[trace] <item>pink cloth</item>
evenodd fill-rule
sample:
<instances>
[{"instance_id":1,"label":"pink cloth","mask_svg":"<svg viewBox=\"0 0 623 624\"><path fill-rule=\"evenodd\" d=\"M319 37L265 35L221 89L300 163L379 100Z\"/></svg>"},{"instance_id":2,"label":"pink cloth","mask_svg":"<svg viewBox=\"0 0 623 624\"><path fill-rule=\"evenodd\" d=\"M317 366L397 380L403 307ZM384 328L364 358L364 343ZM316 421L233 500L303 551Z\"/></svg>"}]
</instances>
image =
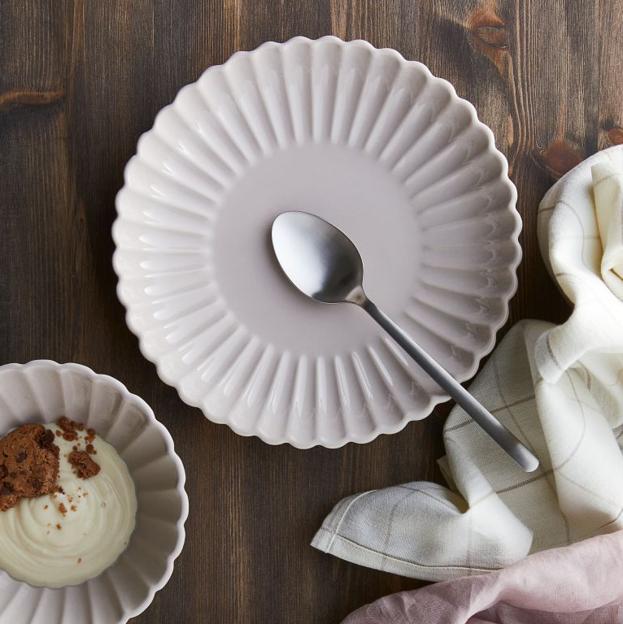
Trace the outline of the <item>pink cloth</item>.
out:
<instances>
[{"instance_id":1,"label":"pink cloth","mask_svg":"<svg viewBox=\"0 0 623 624\"><path fill-rule=\"evenodd\" d=\"M418 590L393 594L361 608L346 618L342 624L623 624L623 530L610 534L596 537L565 547L540 552L504 569L487 574L461 578L431 585Z\"/></svg>"}]
</instances>

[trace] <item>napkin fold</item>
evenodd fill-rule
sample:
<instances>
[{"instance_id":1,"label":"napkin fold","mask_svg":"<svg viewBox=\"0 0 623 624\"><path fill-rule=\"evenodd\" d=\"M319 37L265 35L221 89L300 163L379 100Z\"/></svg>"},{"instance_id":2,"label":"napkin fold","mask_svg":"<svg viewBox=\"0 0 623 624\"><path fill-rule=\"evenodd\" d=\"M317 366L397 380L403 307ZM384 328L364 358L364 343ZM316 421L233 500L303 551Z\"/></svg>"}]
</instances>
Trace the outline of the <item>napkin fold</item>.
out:
<instances>
[{"instance_id":1,"label":"napkin fold","mask_svg":"<svg viewBox=\"0 0 623 624\"><path fill-rule=\"evenodd\" d=\"M428 586L418 590L393 594L361 608L345 619L344 624L612 624L623 620L623 533L617 532L611 535L591 538L575 545L538 553L503 570L488 574L462 578Z\"/></svg>"},{"instance_id":2,"label":"napkin fold","mask_svg":"<svg viewBox=\"0 0 623 624\"><path fill-rule=\"evenodd\" d=\"M589 537L623 528L623 302L612 285L618 274L613 268L618 262L621 240L609 232L621 217L612 206L621 199L623 145L595 154L558 181L544 197L539 210L539 241L549 271L573 306L571 317L559 327L540 321L521 321L508 332L471 385L469 390L541 459L541 467L530 475L520 470L458 405L453 409L444 427L445 457L439 461L448 487L426 482L414 482L351 496L336 505L312 540L313 547L355 563L411 577L437 581L499 569L540 550L567 545ZM598 222L603 224L604 249Z\"/></svg>"},{"instance_id":3,"label":"napkin fold","mask_svg":"<svg viewBox=\"0 0 623 624\"><path fill-rule=\"evenodd\" d=\"M592 167L593 188L596 214L603 252L601 264L601 271L604 281L619 298L623 300L623 171L612 160L599 162Z\"/></svg>"}]
</instances>

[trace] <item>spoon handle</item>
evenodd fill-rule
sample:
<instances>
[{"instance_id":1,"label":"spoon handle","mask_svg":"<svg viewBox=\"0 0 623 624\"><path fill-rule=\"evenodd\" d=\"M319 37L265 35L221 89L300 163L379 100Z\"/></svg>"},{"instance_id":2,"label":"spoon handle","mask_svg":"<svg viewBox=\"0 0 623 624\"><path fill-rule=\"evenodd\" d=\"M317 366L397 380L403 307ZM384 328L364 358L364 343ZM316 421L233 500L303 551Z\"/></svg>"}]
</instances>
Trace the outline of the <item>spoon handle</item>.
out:
<instances>
[{"instance_id":1,"label":"spoon handle","mask_svg":"<svg viewBox=\"0 0 623 624\"><path fill-rule=\"evenodd\" d=\"M408 353L419 366L461 406L485 432L489 434L501 448L505 450L527 473L538 469L539 461L533 453L523 444L435 360L414 341L394 322L370 300L365 300L361 305L368 314Z\"/></svg>"}]
</instances>

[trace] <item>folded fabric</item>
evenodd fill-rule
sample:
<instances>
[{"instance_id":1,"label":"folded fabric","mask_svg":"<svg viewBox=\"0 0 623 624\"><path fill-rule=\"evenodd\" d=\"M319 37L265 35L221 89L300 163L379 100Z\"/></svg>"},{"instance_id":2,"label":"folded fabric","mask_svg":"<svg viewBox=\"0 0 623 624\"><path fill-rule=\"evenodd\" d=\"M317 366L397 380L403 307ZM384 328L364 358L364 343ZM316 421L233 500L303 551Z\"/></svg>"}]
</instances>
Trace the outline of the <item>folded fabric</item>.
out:
<instances>
[{"instance_id":1,"label":"folded fabric","mask_svg":"<svg viewBox=\"0 0 623 624\"><path fill-rule=\"evenodd\" d=\"M602 249L593 197L592 166L605 163L623 172L623 145L598 153L567 174L545 195L539 210L539 242L552 275L574 307L570 318L560 326L538 321L521 321L508 332L470 387L475 396L540 457L541 467L534 473L524 474L458 405L452 411L444 427L445 457L439 461L449 487L425 482L414 482L356 495L339 502L313 538L313 547L362 565L427 580L442 580L503 568L534 552L572 543L585 538L623 528L623 456L619 445L623 440L623 303L602 277Z\"/></svg>"},{"instance_id":2,"label":"folded fabric","mask_svg":"<svg viewBox=\"0 0 623 624\"><path fill-rule=\"evenodd\" d=\"M592 538L572 546L545 551L531 556L503 570L483 575L461 578L428 586L418 590L390 595L358 610L345 619L343 624L615 624L623 622L623 532L619 531L610 535Z\"/></svg>"},{"instance_id":3,"label":"folded fabric","mask_svg":"<svg viewBox=\"0 0 623 624\"><path fill-rule=\"evenodd\" d=\"M601 271L604 281L619 298L623 300L623 170L613 159L609 161L602 161L593 166L592 171L595 207L603 254L601 264Z\"/></svg>"}]
</instances>

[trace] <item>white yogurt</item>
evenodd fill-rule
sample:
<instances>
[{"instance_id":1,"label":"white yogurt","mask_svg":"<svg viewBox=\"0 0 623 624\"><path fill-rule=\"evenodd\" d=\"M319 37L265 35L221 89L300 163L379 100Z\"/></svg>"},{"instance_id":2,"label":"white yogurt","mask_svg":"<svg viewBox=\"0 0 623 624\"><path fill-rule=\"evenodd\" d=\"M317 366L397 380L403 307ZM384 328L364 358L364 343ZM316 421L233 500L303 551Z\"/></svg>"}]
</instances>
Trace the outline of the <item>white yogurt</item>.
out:
<instances>
[{"instance_id":1,"label":"white yogurt","mask_svg":"<svg viewBox=\"0 0 623 624\"><path fill-rule=\"evenodd\" d=\"M100 467L100 473L88 479L81 479L73 471L67 458L76 442L55 437L55 444L60 448L59 484L64 492L30 499L22 499L15 507L0 513L0 567L16 579L36 586L55 587L78 584L97 575L110 566L126 548L134 528L137 505L134 484L124 461L110 444L96 436L92 443L96 451L92 458ZM46 427L56 432L58 427L51 425Z\"/></svg>"}]
</instances>

